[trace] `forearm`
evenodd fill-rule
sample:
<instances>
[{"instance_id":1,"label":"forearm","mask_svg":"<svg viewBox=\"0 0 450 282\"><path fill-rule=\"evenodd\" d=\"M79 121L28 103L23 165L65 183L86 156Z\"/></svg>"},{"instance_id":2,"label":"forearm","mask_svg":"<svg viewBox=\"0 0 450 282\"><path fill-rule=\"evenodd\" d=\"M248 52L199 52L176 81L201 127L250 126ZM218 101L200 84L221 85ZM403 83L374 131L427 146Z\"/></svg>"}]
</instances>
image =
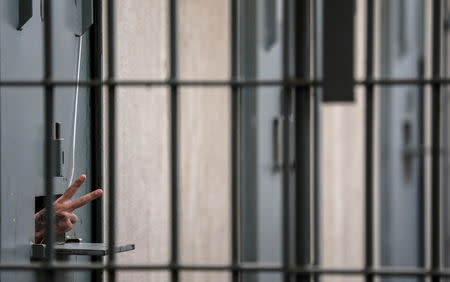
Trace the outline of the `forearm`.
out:
<instances>
[{"instance_id":1,"label":"forearm","mask_svg":"<svg viewBox=\"0 0 450 282\"><path fill-rule=\"evenodd\" d=\"M45 216L44 209L42 209L42 210L35 214L34 218L35 220L35 243L40 243L43 241L45 232Z\"/></svg>"}]
</instances>

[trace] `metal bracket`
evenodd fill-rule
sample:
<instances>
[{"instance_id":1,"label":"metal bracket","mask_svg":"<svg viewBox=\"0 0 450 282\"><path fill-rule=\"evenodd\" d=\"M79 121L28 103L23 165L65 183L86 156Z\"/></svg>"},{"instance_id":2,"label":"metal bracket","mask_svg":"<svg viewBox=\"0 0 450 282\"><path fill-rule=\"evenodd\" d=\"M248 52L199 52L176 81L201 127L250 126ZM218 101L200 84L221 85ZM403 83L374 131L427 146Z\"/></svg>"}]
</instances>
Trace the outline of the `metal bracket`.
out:
<instances>
[{"instance_id":1,"label":"metal bracket","mask_svg":"<svg viewBox=\"0 0 450 282\"><path fill-rule=\"evenodd\" d=\"M293 139L295 135L293 133L295 129L295 125L293 120L289 117L289 128L285 129L284 121L284 117L276 117L273 122L273 168L276 170L282 169L284 165L283 147L284 141L283 143L284 135L284 130L289 130L289 135L291 147L288 151L293 152L294 144ZM295 168L295 154L291 153L290 156L292 156L288 161L288 165L290 169Z\"/></svg>"},{"instance_id":2,"label":"metal bracket","mask_svg":"<svg viewBox=\"0 0 450 282\"><path fill-rule=\"evenodd\" d=\"M325 0L323 3L323 60L323 102L354 102L354 40L355 39L354 28L356 5L355 0Z\"/></svg>"},{"instance_id":3,"label":"metal bracket","mask_svg":"<svg viewBox=\"0 0 450 282\"><path fill-rule=\"evenodd\" d=\"M275 0L265 0L265 6L264 4L265 14L265 27L264 42L264 46L266 51L270 50L275 43L277 39L277 1Z\"/></svg>"},{"instance_id":4,"label":"metal bracket","mask_svg":"<svg viewBox=\"0 0 450 282\"><path fill-rule=\"evenodd\" d=\"M62 243L60 244L55 244L54 247L55 255L60 256L74 255L97 256L105 256L109 254L108 244L104 243ZM45 254L46 244L32 244L31 260L41 260L45 258ZM114 249L114 253L127 252L135 249L135 244L125 244L123 245L117 245Z\"/></svg>"},{"instance_id":5,"label":"metal bracket","mask_svg":"<svg viewBox=\"0 0 450 282\"><path fill-rule=\"evenodd\" d=\"M18 3L19 7L18 12L19 10L19 20L17 29L20 30L22 30L24 25L32 18L33 12L32 6L33 6L32 0L19 0Z\"/></svg>"},{"instance_id":6,"label":"metal bracket","mask_svg":"<svg viewBox=\"0 0 450 282\"><path fill-rule=\"evenodd\" d=\"M80 36L82 36L92 25L94 21L93 16L93 1L91 0L74 0L75 9L76 13L75 20L75 35Z\"/></svg>"}]
</instances>

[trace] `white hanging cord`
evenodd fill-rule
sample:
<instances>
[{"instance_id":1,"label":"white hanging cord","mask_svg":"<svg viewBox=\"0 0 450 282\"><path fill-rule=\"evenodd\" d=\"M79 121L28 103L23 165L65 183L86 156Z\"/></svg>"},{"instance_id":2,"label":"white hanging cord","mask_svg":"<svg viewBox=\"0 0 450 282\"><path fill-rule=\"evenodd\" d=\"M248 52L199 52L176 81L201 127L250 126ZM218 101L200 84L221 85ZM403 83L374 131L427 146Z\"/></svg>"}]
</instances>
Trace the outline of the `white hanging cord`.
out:
<instances>
[{"instance_id":1,"label":"white hanging cord","mask_svg":"<svg viewBox=\"0 0 450 282\"><path fill-rule=\"evenodd\" d=\"M69 185L71 185L73 180L75 167L75 161L76 139L77 120L78 108L78 95L79 91L80 71L81 59L82 41L83 35L80 35L79 38L78 53L78 57L76 75L75 99L74 104L74 115L72 142L72 165L71 174L69 182Z\"/></svg>"}]
</instances>

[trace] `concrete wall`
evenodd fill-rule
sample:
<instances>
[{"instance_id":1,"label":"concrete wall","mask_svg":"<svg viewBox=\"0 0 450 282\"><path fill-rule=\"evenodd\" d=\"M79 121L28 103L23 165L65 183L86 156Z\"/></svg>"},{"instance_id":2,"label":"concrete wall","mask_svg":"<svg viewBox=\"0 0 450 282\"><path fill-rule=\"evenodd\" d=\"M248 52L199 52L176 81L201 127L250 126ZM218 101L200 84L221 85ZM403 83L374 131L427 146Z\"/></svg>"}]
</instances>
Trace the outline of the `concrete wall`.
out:
<instances>
[{"instance_id":1,"label":"concrete wall","mask_svg":"<svg viewBox=\"0 0 450 282\"><path fill-rule=\"evenodd\" d=\"M168 263L170 251L170 219L169 202L170 198L169 159L169 150L170 142L168 134L169 123L168 92L166 88L119 88L117 119L118 135L118 150L117 221L117 238L118 242L136 243L136 251L118 255L118 262L123 263ZM166 14L160 11L167 11L168 1L117 1L116 45L117 49L117 74L122 79L165 79L168 72L168 23ZM119 281L167 281L169 276L165 273L137 272L127 272L119 275Z\"/></svg>"},{"instance_id":2,"label":"concrete wall","mask_svg":"<svg viewBox=\"0 0 450 282\"><path fill-rule=\"evenodd\" d=\"M180 88L180 126L181 140L180 163L181 167L180 190L180 229L180 259L182 263L230 264L230 166L230 113L229 100L230 92L228 88ZM229 60L229 0L180 0L179 5L179 76L184 79L228 79L230 71ZM180 275L183 281L228 281L229 274L223 273L196 273L191 272Z\"/></svg>"}]
</instances>

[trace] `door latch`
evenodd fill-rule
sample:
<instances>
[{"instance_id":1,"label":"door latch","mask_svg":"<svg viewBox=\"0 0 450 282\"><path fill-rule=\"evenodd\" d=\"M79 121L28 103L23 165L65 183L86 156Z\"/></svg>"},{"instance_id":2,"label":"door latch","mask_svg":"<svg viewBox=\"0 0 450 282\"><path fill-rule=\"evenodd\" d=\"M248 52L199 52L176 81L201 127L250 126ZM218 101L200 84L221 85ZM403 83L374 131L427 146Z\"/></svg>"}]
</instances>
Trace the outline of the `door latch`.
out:
<instances>
[{"instance_id":1,"label":"door latch","mask_svg":"<svg viewBox=\"0 0 450 282\"><path fill-rule=\"evenodd\" d=\"M289 150L289 154L290 158L286 161L289 169L294 169L295 165L294 140L295 136L294 132L295 132L294 122L292 118L289 118L288 127L286 130L284 122L285 118L283 117L276 117L273 122L273 168L276 170L282 169L285 163L284 156L284 131L288 130L289 142L290 146Z\"/></svg>"},{"instance_id":2,"label":"door latch","mask_svg":"<svg viewBox=\"0 0 450 282\"><path fill-rule=\"evenodd\" d=\"M427 155L425 154L431 154L433 149L430 147L423 144L413 145L413 120L411 116L408 116L404 118L402 125L402 135L403 143L402 158L403 158L405 174L410 175L414 158ZM445 148L439 148L439 153L445 153Z\"/></svg>"},{"instance_id":3,"label":"door latch","mask_svg":"<svg viewBox=\"0 0 450 282\"><path fill-rule=\"evenodd\" d=\"M52 174L56 177L63 177L64 164L65 160L64 159L64 155L63 144L64 138L62 138L61 125L61 123L55 123L55 139L53 140L53 144L54 166L54 174Z\"/></svg>"}]
</instances>

